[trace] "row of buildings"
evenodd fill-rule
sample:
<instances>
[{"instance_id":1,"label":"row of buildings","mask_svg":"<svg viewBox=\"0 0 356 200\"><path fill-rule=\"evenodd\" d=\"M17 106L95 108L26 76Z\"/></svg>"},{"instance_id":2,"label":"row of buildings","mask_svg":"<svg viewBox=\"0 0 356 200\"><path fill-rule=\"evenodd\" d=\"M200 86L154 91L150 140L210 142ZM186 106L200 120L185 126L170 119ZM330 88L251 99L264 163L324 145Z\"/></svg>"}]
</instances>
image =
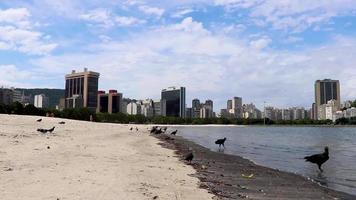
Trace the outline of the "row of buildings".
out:
<instances>
[{"instance_id":1,"label":"row of buildings","mask_svg":"<svg viewBox=\"0 0 356 200\"><path fill-rule=\"evenodd\" d=\"M59 102L57 109L86 107L96 112L109 113L124 113L132 115L140 114L148 117L159 116L167 116L187 118L210 118L216 116L213 105L213 101L208 99L202 102L198 99L192 99L192 107L186 107L186 89L183 87L171 87L161 90L161 99L155 100L151 99L139 100L123 98L123 94L114 89L107 92L98 90L100 73L89 71L85 68L83 72L79 72L73 71L65 76L65 95ZM237 97L227 100L226 108L220 110L220 116L228 118L238 118L255 119L268 118L272 120L296 120L305 119L324 120L328 119L334 121L343 117L347 118L356 117L356 108L351 107L351 102L346 102L341 105L340 92L340 84L338 80L325 79L315 81L315 102L310 110L302 107L283 108L267 107L262 112L252 103L243 105L241 97ZM24 95L23 91L17 90L13 88L0 88L0 103L5 104L9 104L17 101L25 104L33 104L37 107L44 108L48 106L50 100L43 94L38 94L33 97Z\"/></svg>"},{"instance_id":2,"label":"row of buildings","mask_svg":"<svg viewBox=\"0 0 356 200\"><path fill-rule=\"evenodd\" d=\"M89 71L85 68L83 72L77 72L73 70L72 73L65 76L65 97L60 102L59 109L64 108L78 108L85 107L97 112L108 113L125 113L134 115L141 114L148 117L157 116L169 116L186 118L185 87L170 87L161 91L161 99L157 100L148 99L144 100L139 100L123 98L123 94L114 89L107 92L99 90L98 89L100 73Z\"/></svg>"},{"instance_id":3,"label":"row of buildings","mask_svg":"<svg viewBox=\"0 0 356 200\"><path fill-rule=\"evenodd\" d=\"M36 107L41 108L47 108L49 105L49 98L47 97L43 94L35 95L34 97L31 95L25 95L23 91L13 88L0 88L0 104L8 105L13 103L18 102L24 105L32 104Z\"/></svg>"},{"instance_id":4,"label":"row of buildings","mask_svg":"<svg viewBox=\"0 0 356 200\"><path fill-rule=\"evenodd\" d=\"M315 83L315 101L312 105L311 114L311 118L317 120L330 120L335 121L341 118L349 118L356 117L356 108L352 107L352 101L346 101L343 103L341 103L340 90L340 84L339 80L323 79L325 80L317 80Z\"/></svg>"}]
</instances>

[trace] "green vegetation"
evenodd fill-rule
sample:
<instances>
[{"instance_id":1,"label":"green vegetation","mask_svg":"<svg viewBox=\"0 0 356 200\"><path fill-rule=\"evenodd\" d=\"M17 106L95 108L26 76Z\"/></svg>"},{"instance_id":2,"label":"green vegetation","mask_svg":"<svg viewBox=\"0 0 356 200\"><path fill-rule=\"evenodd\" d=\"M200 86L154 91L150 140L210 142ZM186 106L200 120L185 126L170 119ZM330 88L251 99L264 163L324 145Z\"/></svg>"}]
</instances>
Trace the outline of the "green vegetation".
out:
<instances>
[{"instance_id":1,"label":"green vegetation","mask_svg":"<svg viewBox=\"0 0 356 200\"><path fill-rule=\"evenodd\" d=\"M42 94L46 95L49 99L49 108L55 108L55 106L59 104L59 101L61 97L64 97L65 91L62 89L40 89L38 88L34 89L30 89L16 88L16 90L24 91L24 93L26 96L30 95L34 98L35 95Z\"/></svg>"},{"instance_id":2,"label":"green vegetation","mask_svg":"<svg viewBox=\"0 0 356 200\"><path fill-rule=\"evenodd\" d=\"M66 109L62 111L51 109L41 109L37 108L30 104L25 107L21 104L17 102L10 105L0 105L0 113L7 114L32 115L40 116L44 116L48 113L52 113L56 117L63 118L89 121L91 115L96 122L121 123L151 124L192 124L196 125L211 124L220 124L251 125L264 125L264 119L238 119L216 118L209 118L205 119L195 118L186 118L186 119L174 117L166 117L160 116L156 117L148 118L142 115L129 115L121 113L114 114L102 113L96 113L86 108L74 109ZM325 125L332 124L331 120L326 120L322 121L306 119L304 120L282 121L273 121L266 118L265 123L268 125ZM351 118L350 120L346 119L341 119L337 121L337 124L356 124L356 118Z\"/></svg>"},{"instance_id":3,"label":"green vegetation","mask_svg":"<svg viewBox=\"0 0 356 200\"><path fill-rule=\"evenodd\" d=\"M356 125L356 117L351 117L353 118L341 118L336 120L335 124L338 125Z\"/></svg>"}]
</instances>

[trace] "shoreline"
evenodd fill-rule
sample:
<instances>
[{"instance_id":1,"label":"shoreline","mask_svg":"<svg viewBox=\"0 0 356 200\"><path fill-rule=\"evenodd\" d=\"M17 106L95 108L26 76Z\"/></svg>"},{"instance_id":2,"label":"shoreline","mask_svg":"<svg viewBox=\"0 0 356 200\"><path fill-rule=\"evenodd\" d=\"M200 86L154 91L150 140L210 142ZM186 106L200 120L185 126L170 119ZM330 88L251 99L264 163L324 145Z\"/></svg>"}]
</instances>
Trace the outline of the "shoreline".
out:
<instances>
[{"instance_id":1,"label":"shoreline","mask_svg":"<svg viewBox=\"0 0 356 200\"><path fill-rule=\"evenodd\" d=\"M197 172L193 176L198 178L201 182L200 187L208 190L217 196L224 200L237 199L310 199L328 199L333 200L338 199L351 200L356 199L356 196L342 192L336 191L332 189L322 186L317 182L301 175L296 174L266 167L256 164L249 160L240 156L226 154L219 152L214 152L204 147L179 136L170 136L162 134L153 136L161 140L160 145L165 148L172 149L182 159L185 154L189 152L189 147L193 150L195 157L191 164Z\"/></svg>"}]
</instances>

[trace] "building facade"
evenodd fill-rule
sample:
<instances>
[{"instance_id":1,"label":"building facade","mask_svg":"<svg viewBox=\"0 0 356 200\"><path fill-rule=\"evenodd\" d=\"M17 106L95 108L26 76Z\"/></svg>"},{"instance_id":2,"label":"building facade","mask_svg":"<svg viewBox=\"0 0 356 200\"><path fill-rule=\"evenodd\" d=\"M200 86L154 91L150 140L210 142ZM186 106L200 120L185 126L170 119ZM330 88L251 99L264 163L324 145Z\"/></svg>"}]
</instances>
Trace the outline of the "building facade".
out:
<instances>
[{"instance_id":1,"label":"building facade","mask_svg":"<svg viewBox=\"0 0 356 200\"><path fill-rule=\"evenodd\" d=\"M98 103L98 83L100 74L96 72L88 71L85 67L84 72L76 72L73 70L71 74L67 74L65 77L65 107L70 108L85 107L95 111L97 107Z\"/></svg>"},{"instance_id":2,"label":"building facade","mask_svg":"<svg viewBox=\"0 0 356 200\"><path fill-rule=\"evenodd\" d=\"M109 114L122 112L122 93L118 93L117 90L109 90L109 93L105 93L105 91L100 91L98 92L97 107L97 112L106 113L111 113Z\"/></svg>"},{"instance_id":3,"label":"building facade","mask_svg":"<svg viewBox=\"0 0 356 200\"><path fill-rule=\"evenodd\" d=\"M161 94L161 98L162 100L165 104L165 112L162 112L162 115L165 116L176 117L180 117L185 118L186 110L186 92L185 87L170 87L162 90Z\"/></svg>"},{"instance_id":4,"label":"building facade","mask_svg":"<svg viewBox=\"0 0 356 200\"><path fill-rule=\"evenodd\" d=\"M320 107L325 104L326 104L331 100L335 100L335 105L339 110L340 108L340 102L341 104L340 95L340 84L338 80L325 79L323 80L317 80L315 83L315 104L317 112L315 117L320 120L324 118L324 116L321 116L326 112Z\"/></svg>"},{"instance_id":5,"label":"building facade","mask_svg":"<svg viewBox=\"0 0 356 200\"><path fill-rule=\"evenodd\" d=\"M49 105L49 98L47 97L43 94L38 94L40 95L35 95L34 98L34 106L38 108L47 108Z\"/></svg>"}]
</instances>

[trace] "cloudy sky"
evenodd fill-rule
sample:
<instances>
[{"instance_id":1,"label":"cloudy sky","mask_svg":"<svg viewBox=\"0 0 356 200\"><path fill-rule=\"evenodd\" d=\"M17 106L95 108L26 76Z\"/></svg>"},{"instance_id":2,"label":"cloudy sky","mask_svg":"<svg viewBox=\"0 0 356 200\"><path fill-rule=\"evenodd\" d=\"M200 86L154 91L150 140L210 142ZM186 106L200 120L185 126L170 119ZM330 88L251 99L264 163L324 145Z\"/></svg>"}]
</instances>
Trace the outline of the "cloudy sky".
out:
<instances>
[{"instance_id":1,"label":"cloudy sky","mask_svg":"<svg viewBox=\"0 0 356 200\"><path fill-rule=\"evenodd\" d=\"M81 70L85 67L101 73L99 89L117 89L127 97L140 99L147 98L160 98L160 89L178 84L187 88L187 102L196 97L202 100L210 98L214 101L216 110L226 106L226 100L234 96L242 96L244 103L253 102L261 108L265 100L267 104L280 107L299 106L309 107L313 101L313 86L316 79L330 78L340 80L342 100L356 99L356 0L168 0L60 0L0 0L0 85L10 87L64 88L64 75L73 69Z\"/></svg>"}]
</instances>

